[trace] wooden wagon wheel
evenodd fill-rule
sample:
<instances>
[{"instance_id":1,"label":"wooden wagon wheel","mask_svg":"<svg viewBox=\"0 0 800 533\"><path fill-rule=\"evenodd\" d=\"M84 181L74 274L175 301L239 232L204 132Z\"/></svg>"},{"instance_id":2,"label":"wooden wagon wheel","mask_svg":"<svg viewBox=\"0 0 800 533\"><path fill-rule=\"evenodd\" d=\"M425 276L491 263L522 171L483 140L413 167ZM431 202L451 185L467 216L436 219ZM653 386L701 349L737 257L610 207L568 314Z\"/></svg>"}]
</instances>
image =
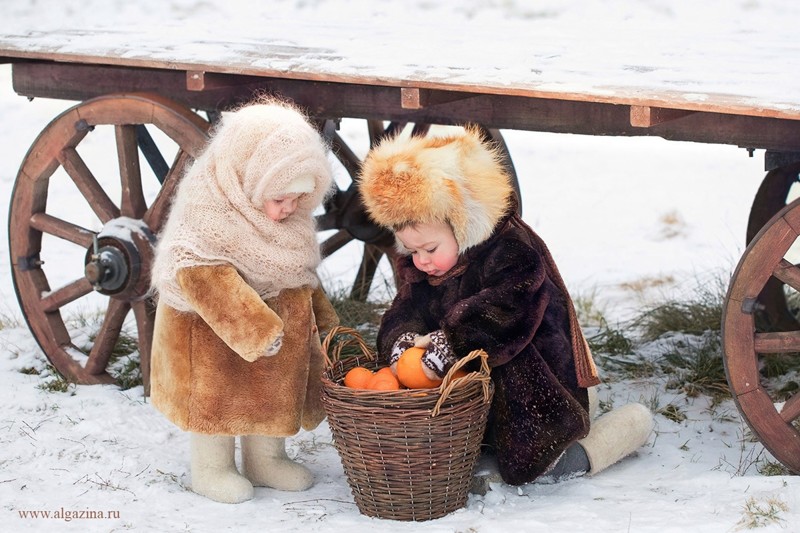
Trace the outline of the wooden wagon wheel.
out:
<instances>
[{"instance_id":1,"label":"wooden wagon wheel","mask_svg":"<svg viewBox=\"0 0 800 533\"><path fill-rule=\"evenodd\" d=\"M350 178L350 184L345 188L336 190L324 206L325 213L316 218L320 231L338 230L321 243L322 256L327 257L341 249L350 242L356 240L364 242L361 262L350 290L350 298L364 302L368 297L379 263L384 255L394 258L394 237L390 232L376 225L368 218L355 183L355 179L359 173L362 161L355 150L338 134L336 122L328 120L321 125L325 137L330 141L335 155ZM397 122L385 122L378 120L369 120L367 124L369 148L373 147L384 137L395 135L403 131L415 135L428 135L432 124ZM518 200L520 196L518 180L507 147L499 130L486 128L480 127L486 139L495 143L503 156L504 162L510 172Z\"/></svg>"},{"instance_id":2,"label":"wooden wagon wheel","mask_svg":"<svg viewBox=\"0 0 800 533\"><path fill-rule=\"evenodd\" d=\"M761 331L753 315L762 306L759 299L766 284L773 278L800 292L800 268L785 259L786 254L796 242L800 233L800 200L796 200L777 213L755 236L745 251L734 273L724 306L722 327L724 358L727 379L740 412L763 444L774 456L794 472L800 474L800 392L795 392L779 409L781 398L771 391L768 384L759 371L761 359L778 353L793 358L800 358L800 329L778 332Z\"/></svg>"},{"instance_id":3,"label":"wooden wagon wheel","mask_svg":"<svg viewBox=\"0 0 800 533\"><path fill-rule=\"evenodd\" d=\"M749 244L760 230L774 215L788 204L792 198L791 191L795 183L800 182L800 162L779 167L769 171L764 178L754 198L749 217L745 241ZM790 311L784 283L773 277L765 285L759 300L763 306L759 313L769 327L775 330L797 329L800 325L795 314Z\"/></svg>"},{"instance_id":4,"label":"wooden wagon wheel","mask_svg":"<svg viewBox=\"0 0 800 533\"><path fill-rule=\"evenodd\" d=\"M147 389L149 382L149 364L154 308L147 296L154 238L164 219L172 194L186 165L195 158L207 140L208 123L188 109L162 97L149 94L106 95L76 105L53 120L36 139L22 163L12 194L9 221L10 252L14 285L24 317L35 338L56 370L69 380L78 383L105 383L114 381L106 369L130 310L135 318L142 375ZM101 324L95 336L88 336L65 323L72 309L85 313L83 303L105 309ZM115 147L119 166L102 167ZM140 166L139 150L144 154L149 166ZM175 156L169 165L164 155Z\"/></svg>"}]
</instances>

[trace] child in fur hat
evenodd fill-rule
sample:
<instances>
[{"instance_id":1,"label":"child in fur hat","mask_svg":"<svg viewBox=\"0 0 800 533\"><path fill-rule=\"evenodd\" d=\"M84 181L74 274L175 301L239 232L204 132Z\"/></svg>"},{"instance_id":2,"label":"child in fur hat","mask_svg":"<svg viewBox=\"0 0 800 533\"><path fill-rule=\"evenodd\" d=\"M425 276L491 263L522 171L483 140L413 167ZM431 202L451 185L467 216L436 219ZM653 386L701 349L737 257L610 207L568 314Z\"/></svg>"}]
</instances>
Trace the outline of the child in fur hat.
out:
<instances>
[{"instance_id":1,"label":"child in fur hat","mask_svg":"<svg viewBox=\"0 0 800 533\"><path fill-rule=\"evenodd\" d=\"M379 353L394 366L402 351L414 345L426 348L421 367L431 379L443 377L457 359L478 348L486 350L495 388L485 440L486 447L494 453L502 480L513 485L525 484L545 475L557 478L584 473L595 474L644 445L652 429L652 414L641 404L626 405L592 421L590 393L599 382L590 353L579 326L569 295L545 243L516 215L516 195L495 149L484 141L477 130L469 128L462 133L446 137L393 137L371 150L364 163L359 185L366 208L375 222L394 231L400 255L395 264L397 295L382 319L377 340Z\"/></svg>"},{"instance_id":2,"label":"child in fur hat","mask_svg":"<svg viewBox=\"0 0 800 533\"><path fill-rule=\"evenodd\" d=\"M253 498L254 486L267 486L282 490L306 490L314 481L309 469L287 458L284 439L303 429L313 429L325 418L320 399L323 358L319 333L336 325L338 319L320 284L315 270L321 260L312 213L332 187L332 176L325 142L298 109L282 102L264 99L225 115L213 132L210 143L188 171L177 190L171 211L158 243L152 271L152 285L158 296L152 352L151 395L153 405L183 430L191 432L191 490L218 502L237 503ZM242 472L237 471L234 454L236 436L241 436Z\"/></svg>"}]
</instances>

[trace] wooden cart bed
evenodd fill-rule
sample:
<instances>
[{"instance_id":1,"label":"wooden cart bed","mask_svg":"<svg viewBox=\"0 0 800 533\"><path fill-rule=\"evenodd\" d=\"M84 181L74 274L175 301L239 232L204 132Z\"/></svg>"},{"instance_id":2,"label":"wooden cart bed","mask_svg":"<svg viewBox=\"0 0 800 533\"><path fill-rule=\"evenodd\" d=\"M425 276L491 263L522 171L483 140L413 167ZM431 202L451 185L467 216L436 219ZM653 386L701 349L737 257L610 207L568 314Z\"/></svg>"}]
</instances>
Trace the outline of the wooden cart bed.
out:
<instances>
[{"instance_id":1,"label":"wooden cart bed","mask_svg":"<svg viewBox=\"0 0 800 533\"><path fill-rule=\"evenodd\" d=\"M471 26L458 33L424 25L393 32L356 26L318 25L278 19L257 35L223 35L218 29L200 30L168 26L146 30L71 30L0 35L0 60L44 62L52 68L15 75L15 90L26 95L84 99L92 88L75 89L90 76L97 82L96 93L109 93L120 85L144 90L169 83L175 92L226 92L234 86L274 80L277 86L328 83L331 103L320 97L317 105L338 116L366 116L372 114L420 117L439 122L472 120L501 128L613 135L659 135L669 139L734 144L755 148L800 149L797 125L782 121L800 121L800 77L794 74L783 58L800 56L797 40L776 44L722 33L695 43L686 41L686 32L602 29L591 35L574 34L554 28L552 32L527 35L524 24L507 28L515 37L502 39L490 28ZM212 100L184 94L185 99L211 106ZM58 69L62 63L85 66L84 71ZM485 53L475 56L475 41L485 43ZM718 47L702 48L706 42L718 42Z\"/></svg>"}]
</instances>

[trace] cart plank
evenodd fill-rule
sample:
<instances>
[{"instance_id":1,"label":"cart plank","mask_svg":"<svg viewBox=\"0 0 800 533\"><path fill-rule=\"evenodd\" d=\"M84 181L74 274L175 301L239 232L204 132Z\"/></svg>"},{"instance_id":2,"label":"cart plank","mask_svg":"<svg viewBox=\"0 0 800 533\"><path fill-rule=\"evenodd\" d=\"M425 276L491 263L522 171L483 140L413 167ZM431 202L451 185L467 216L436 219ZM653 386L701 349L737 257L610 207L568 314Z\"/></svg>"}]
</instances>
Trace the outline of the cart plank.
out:
<instances>
[{"instance_id":1,"label":"cart plank","mask_svg":"<svg viewBox=\"0 0 800 533\"><path fill-rule=\"evenodd\" d=\"M704 28L703 39L693 43L689 34L674 29L599 28L596 34L586 35L559 28L530 34L523 23L509 26L503 35L477 24L453 33L421 22L418 26L393 31L332 23L323 25L294 20L277 19L265 25L259 35L226 35L217 28L210 32L177 28L65 30L54 32L25 31L0 36L0 61L35 60L177 70L187 72L187 86L204 89L204 73L234 74L261 77L484 94L491 94L638 106L630 124L643 128L685 115L668 110L695 111L800 120L800 78L789 69L787 58L800 57L800 45L796 39L749 39ZM426 95L410 92L405 95L412 107L424 101ZM486 42L485 54L474 54L474 40Z\"/></svg>"}]
</instances>

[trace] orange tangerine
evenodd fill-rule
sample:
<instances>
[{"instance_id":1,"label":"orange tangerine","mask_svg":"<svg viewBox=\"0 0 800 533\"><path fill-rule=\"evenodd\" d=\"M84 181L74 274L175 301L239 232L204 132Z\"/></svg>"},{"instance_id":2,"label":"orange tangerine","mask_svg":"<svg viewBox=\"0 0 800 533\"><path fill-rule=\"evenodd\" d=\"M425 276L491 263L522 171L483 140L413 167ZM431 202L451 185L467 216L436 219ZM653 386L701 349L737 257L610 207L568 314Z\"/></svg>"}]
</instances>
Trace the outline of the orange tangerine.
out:
<instances>
[{"instance_id":1,"label":"orange tangerine","mask_svg":"<svg viewBox=\"0 0 800 533\"><path fill-rule=\"evenodd\" d=\"M454 381L459 378L463 377L467 375L467 371L465 371L462 367L454 372L453 376L451 381Z\"/></svg>"},{"instance_id":2,"label":"orange tangerine","mask_svg":"<svg viewBox=\"0 0 800 533\"><path fill-rule=\"evenodd\" d=\"M394 377L394 373L392 371L390 367L382 367L375 372L376 375L390 375Z\"/></svg>"},{"instance_id":3,"label":"orange tangerine","mask_svg":"<svg viewBox=\"0 0 800 533\"><path fill-rule=\"evenodd\" d=\"M441 384L442 380L431 380L424 374L421 359L426 349L419 347L413 347L404 351L401 355L397 363L397 375L400 382L406 387L416 389L437 387Z\"/></svg>"},{"instance_id":4,"label":"orange tangerine","mask_svg":"<svg viewBox=\"0 0 800 533\"><path fill-rule=\"evenodd\" d=\"M372 371L364 367L354 367L346 373L344 380L344 385L351 388L363 389L368 388L367 385L369 381L374 375Z\"/></svg>"},{"instance_id":5,"label":"orange tangerine","mask_svg":"<svg viewBox=\"0 0 800 533\"><path fill-rule=\"evenodd\" d=\"M389 369L389 373L376 372L374 376L369 381L367 384L367 389L378 390L400 390L400 384Z\"/></svg>"}]
</instances>

